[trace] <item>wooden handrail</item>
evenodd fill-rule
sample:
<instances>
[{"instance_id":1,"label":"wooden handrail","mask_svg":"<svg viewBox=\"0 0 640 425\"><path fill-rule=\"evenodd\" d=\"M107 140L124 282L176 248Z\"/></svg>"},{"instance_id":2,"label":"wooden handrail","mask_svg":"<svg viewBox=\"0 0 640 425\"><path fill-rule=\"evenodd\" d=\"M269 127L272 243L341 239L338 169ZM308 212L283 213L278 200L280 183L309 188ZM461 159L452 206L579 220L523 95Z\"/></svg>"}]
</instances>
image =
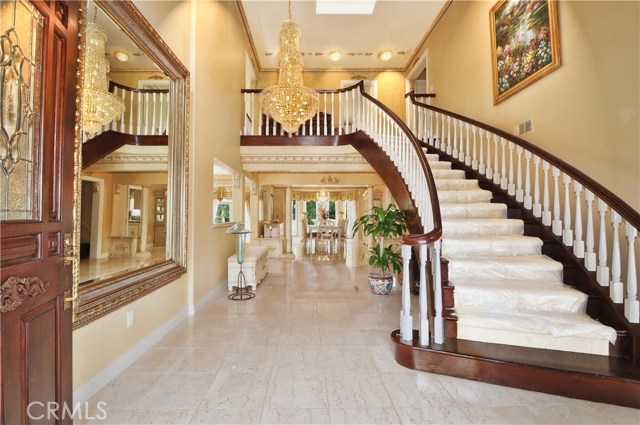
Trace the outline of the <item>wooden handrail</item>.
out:
<instances>
[{"instance_id":1,"label":"wooden handrail","mask_svg":"<svg viewBox=\"0 0 640 425\"><path fill-rule=\"evenodd\" d=\"M339 89L333 89L329 90L325 89L319 90L314 90L319 94L325 94L323 93L329 94L334 93L334 94L347 92L359 87L360 83L360 82L351 86ZM263 89L241 89L241 93L261 93Z\"/></svg>"},{"instance_id":2,"label":"wooden handrail","mask_svg":"<svg viewBox=\"0 0 640 425\"><path fill-rule=\"evenodd\" d=\"M432 208L433 218L433 229L421 235L407 235L402 238L403 244L415 246L433 243L442 237L442 224L439 203L433 175L426 159L426 155L418 155L419 160L427 178L426 183L429 189L429 194ZM362 95L386 113L398 126L406 135L417 153L422 152L422 145L405 123L392 111L384 104L365 92L363 79L358 83L348 89L352 89L358 87Z\"/></svg>"},{"instance_id":3,"label":"wooden handrail","mask_svg":"<svg viewBox=\"0 0 640 425\"><path fill-rule=\"evenodd\" d=\"M561 170L563 172L570 175L595 195L613 208L629 223L636 228L640 228L640 213L633 208L609 190L585 174L563 160L533 144L521 138L489 125L459 114L417 101L413 92L409 92L405 97L410 97L413 104L451 117L468 123L497 135L507 140L528 150L550 164Z\"/></svg>"},{"instance_id":4,"label":"wooden handrail","mask_svg":"<svg viewBox=\"0 0 640 425\"><path fill-rule=\"evenodd\" d=\"M413 96L417 98L417 97L424 98L435 98L437 94L433 93L420 93L422 94L416 93L415 92ZM410 92L404 95L405 98L410 97L411 93L413 93L414 92Z\"/></svg>"},{"instance_id":5,"label":"wooden handrail","mask_svg":"<svg viewBox=\"0 0 640 425\"><path fill-rule=\"evenodd\" d=\"M110 81L109 86L109 91L111 91L115 87L128 91L138 93L159 93L168 94L170 90L166 89L141 89L133 88L117 83L113 81Z\"/></svg>"}]
</instances>

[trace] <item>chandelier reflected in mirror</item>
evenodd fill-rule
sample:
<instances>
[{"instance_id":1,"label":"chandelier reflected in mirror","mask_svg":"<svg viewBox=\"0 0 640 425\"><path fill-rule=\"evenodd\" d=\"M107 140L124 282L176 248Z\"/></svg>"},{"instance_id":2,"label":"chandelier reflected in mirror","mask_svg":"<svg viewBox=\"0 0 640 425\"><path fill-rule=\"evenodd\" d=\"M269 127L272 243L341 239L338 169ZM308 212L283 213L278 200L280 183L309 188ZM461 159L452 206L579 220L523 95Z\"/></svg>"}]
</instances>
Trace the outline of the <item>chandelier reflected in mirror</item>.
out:
<instances>
[{"instance_id":1,"label":"chandelier reflected in mirror","mask_svg":"<svg viewBox=\"0 0 640 425\"><path fill-rule=\"evenodd\" d=\"M302 74L303 64L299 50L299 44L300 30L297 24L292 20L291 11L291 1L289 0L288 11L289 17L281 23L280 32L280 47L278 55L279 76L278 84L267 87L260 93L260 103L264 111L283 127L289 134L296 132L303 123L315 115L318 109L318 94L312 89L304 86Z\"/></svg>"},{"instance_id":2,"label":"chandelier reflected in mirror","mask_svg":"<svg viewBox=\"0 0 640 425\"><path fill-rule=\"evenodd\" d=\"M89 22L86 27L85 36L86 36L82 93L82 128L88 134L96 133L103 126L120 117L124 110L124 101L108 91L108 84L107 73L109 69L109 61L105 58L106 30L94 22Z\"/></svg>"}]
</instances>

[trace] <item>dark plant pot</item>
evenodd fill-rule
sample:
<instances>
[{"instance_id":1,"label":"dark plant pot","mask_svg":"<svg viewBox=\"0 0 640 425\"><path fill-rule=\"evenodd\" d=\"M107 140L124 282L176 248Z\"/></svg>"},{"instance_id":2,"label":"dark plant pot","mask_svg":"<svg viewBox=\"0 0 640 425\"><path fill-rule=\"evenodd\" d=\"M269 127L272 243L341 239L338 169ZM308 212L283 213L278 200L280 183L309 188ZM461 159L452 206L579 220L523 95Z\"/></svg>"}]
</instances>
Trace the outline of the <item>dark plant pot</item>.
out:
<instances>
[{"instance_id":1,"label":"dark plant pot","mask_svg":"<svg viewBox=\"0 0 640 425\"><path fill-rule=\"evenodd\" d=\"M392 289L393 283L393 276L389 274L369 273L369 282L372 293L376 295L388 295Z\"/></svg>"}]
</instances>

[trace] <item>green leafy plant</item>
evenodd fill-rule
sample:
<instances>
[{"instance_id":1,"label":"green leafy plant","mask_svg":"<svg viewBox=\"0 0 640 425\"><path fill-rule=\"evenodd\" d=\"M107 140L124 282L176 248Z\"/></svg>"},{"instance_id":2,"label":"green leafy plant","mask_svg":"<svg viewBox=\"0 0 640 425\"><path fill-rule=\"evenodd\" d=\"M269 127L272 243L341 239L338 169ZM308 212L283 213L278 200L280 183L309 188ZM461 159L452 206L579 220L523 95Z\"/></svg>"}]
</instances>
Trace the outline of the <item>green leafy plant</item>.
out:
<instances>
[{"instance_id":1,"label":"green leafy plant","mask_svg":"<svg viewBox=\"0 0 640 425\"><path fill-rule=\"evenodd\" d=\"M369 250L370 255L369 260L369 264L374 267L380 269L383 276L389 269L398 274L402 268L402 261L400 255L395 248L395 243L385 247L385 238L401 236L407 230L404 212L400 210L391 203L386 209L379 207L374 207L371 212L360 217L354 222L353 235L361 228L366 236L371 236L376 240L376 244Z\"/></svg>"}]
</instances>

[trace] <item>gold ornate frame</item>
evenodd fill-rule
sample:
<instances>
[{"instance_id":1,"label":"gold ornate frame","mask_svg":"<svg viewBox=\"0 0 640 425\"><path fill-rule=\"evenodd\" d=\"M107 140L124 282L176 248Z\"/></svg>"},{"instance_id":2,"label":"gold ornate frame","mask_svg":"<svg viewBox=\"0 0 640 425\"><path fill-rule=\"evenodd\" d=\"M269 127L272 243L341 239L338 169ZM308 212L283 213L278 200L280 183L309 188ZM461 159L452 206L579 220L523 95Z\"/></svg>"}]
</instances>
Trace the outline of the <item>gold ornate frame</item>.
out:
<instances>
[{"instance_id":1,"label":"gold ornate frame","mask_svg":"<svg viewBox=\"0 0 640 425\"><path fill-rule=\"evenodd\" d=\"M499 89L498 50L503 48L497 45L496 30L496 14L498 11L507 0L499 0L489 12L490 18L492 69L494 104L495 105L501 102L560 67L561 63L560 54L560 43L558 19L557 8L557 0L544 0L537 3L541 4L546 3L548 12L550 49L551 57L550 62L529 75L520 80L501 93Z\"/></svg>"},{"instance_id":2,"label":"gold ornate frame","mask_svg":"<svg viewBox=\"0 0 640 425\"><path fill-rule=\"evenodd\" d=\"M140 49L152 59L171 80L170 91L170 104L171 110L169 140L168 179L168 211L172 212L167 223L167 260L163 262L112 278L84 286L78 290L78 297L74 304L74 330L175 280L186 272L187 253L188 181L190 105L189 94L189 71L165 43L160 36L130 0L113 1L105 0L96 0L96 4L112 19L120 25L123 30ZM75 222L73 239L76 258L78 254L80 205L81 175L81 116L76 126L76 149L75 160L74 203ZM83 6L81 32L86 21L86 1ZM78 284L78 272L74 270L74 289ZM79 84L77 104L81 98L81 84ZM80 57L84 54L82 40L80 47Z\"/></svg>"}]
</instances>

